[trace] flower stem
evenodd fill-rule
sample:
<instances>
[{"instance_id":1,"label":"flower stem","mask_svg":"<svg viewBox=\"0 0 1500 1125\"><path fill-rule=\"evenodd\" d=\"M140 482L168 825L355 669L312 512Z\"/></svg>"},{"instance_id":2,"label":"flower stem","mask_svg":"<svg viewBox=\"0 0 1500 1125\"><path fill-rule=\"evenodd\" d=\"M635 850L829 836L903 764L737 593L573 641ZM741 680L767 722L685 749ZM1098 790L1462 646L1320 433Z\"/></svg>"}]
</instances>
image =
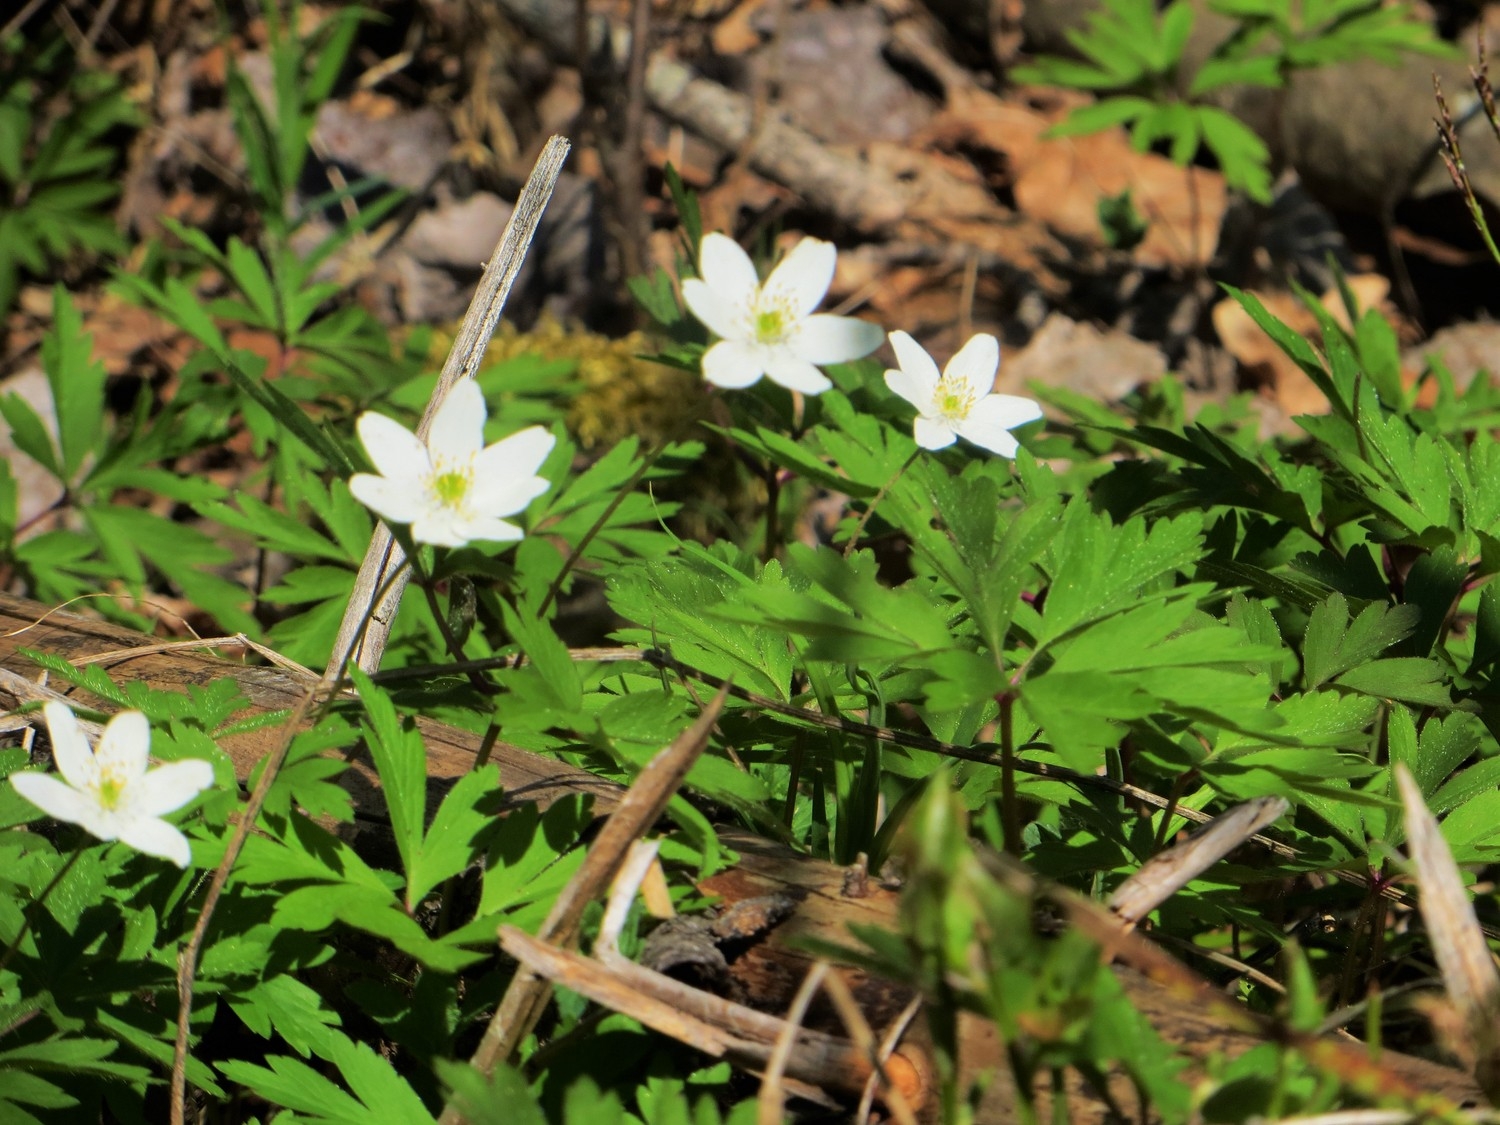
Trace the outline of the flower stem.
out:
<instances>
[{"instance_id":1,"label":"flower stem","mask_svg":"<svg viewBox=\"0 0 1500 1125\"><path fill-rule=\"evenodd\" d=\"M51 893L59 884L82 854L83 846L75 849L38 896L29 903L24 914L22 926L16 936L0 956L0 972L6 968L31 930L37 912Z\"/></svg>"},{"instance_id":2,"label":"flower stem","mask_svg":"<svg viewBox=\"0 0 1500 1125\"><path fill-rule=\"evenodd\" d=\"M1006 691L1000 696L1001 772L1001 816L1003 844L1006 853L1019 858L1023 852L1021 820L1015 778L1016 772L1013 724L1013 708L1015 697L1012 692Z\"/></svg>"},{"instance_id":3,"label":"flower stem","mask_svg":"<svg viewBox=\"0 0 1500 1125\"><path fill-rule=\"evenodd\" d=\"M768 463L765 477L767 490L767 501L765 525L765 537L762 561L767 563L776 557L780 537L779 520L780 486L780 469L773 463Z\"/></svg>"},{"instance_id":4,"label":"flower stem","mask_svg":"<svg viewBox=\"0 0 1500 1125\"><path fill-rule=\"evenodd\" d=\"M913 464L922 451L920 447L916 448L890 479L883 484L875 496L866 507L851 535L844 551L844 557L849 558L857 547L861 535L876 507L909 467Z\"/></svg>"},{"instance_id":5,"label":"flower stem","mask_svg":"<svg viewBox=\"0 0 1500 1125\"><path fill-rule=\"evenodd\" d=\"M462 645L454 634L437 598L431 577L422 566L417 555L409 555L408 560L415 578L425 597L446 647L453 660L461 664L465 661ZM475 670L468 670L467 676L473 687L485 696L497 695L500 689Z\"/></svg>"}]
</instances>

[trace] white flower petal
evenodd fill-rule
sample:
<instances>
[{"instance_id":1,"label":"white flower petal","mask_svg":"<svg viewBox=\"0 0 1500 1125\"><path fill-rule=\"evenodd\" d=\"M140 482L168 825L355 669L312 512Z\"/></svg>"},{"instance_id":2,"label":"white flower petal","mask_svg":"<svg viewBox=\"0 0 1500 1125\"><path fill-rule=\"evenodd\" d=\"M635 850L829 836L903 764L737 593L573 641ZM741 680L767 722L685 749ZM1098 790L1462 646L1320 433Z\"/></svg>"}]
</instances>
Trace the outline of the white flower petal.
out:
<instances>
[{"instance_id":1,"label":"white flower petal","mask_svg":"<svg viewBox=\"0 0 1500 1125\"><path fill-rule=\"evenodd\" d=\"M390 478L360 473L350 478L348 486L354 498L391 523L411 523L431 506L426 486L415 478Z\"/></svg>"},{"instance_id":2,"label":"white flower petal","mask_svg":"<svg viewBox=\"0 0 1500 1125\"><path fill-rule=\"evenodd\" d=\"M745 338L749 333L749 307L732 304L700 279L688 279L682 282L682 297L692 313L716 335L722 338Z\"/></svg>"},{"instance_id":3,"label":"white flower petal","mask_svg":"<svg viewBox=\"0 0 1500 1125\"><path fill-rule=\"evenodd\" d=\"M764 349L758 346L731 340L723 340L710 347L702 356L702 368L705 379L714 385L725 388L740 388L752 385L765 373L766 361Z\"/></svg>"},{"instance_id":4,"label":"white flower petal","mask_svg":"<svg viewBox=\"0 0 1500 1125\"><path fill-rule=\"evenodd\" d=\"M483 450L475 460L476 486L483 484L486 478L492 475L514 478L534 476L556 445L556 436L543 426L533 425L506 437Z\"/></svg>"},{"instance_id":5,"label":"white flower petal","mask_svg":"<svg viewBox=\"0 0 1500 1125\"><path fill-rule=\"evenodd\" d=\"M429 475L432 470L432 462L426 446L410 431L392 419L368 410L357 421L357 430L362 444L371 462L384 477L395 479L412 479Z\"/></svg>"},{"instance_id":6,"label":"white flower petal","mask_svg":"<svg viewBox=\"0 0 1500 1125\"><path fill-rule=\"evenodd\" d=\"M474 482L471 490L469 506L472 511L487 516L508 516L524 511L532 500L546 492L552 483L535 474L557 443L555 436L542 426L532 426L508 437L485 449L474 461Z\"/></svg>"},{"instance_id":7,"label":"white flower petal","mask_svg":"<svg viewBox=\"0 0 1500 1125\"><path fill-rule=\"evenodd\" d=\"M414 541L442 547L463 547L470 539L462 530L463 519L451 508L434 506L427 509L412 522L410 532Z\"/></svg>"},{"instance_id":8,"label":"white flower petal","mask_svg":"<svg viewBox=\"0 0 1500 1125\"><path fill-rule=\"evenodd\" d=\"M97 835L92 826L99 822L101 811L96 803L77 790L47 774L30 771L12 773L9 779L16 792L53 819L83 826Z\"/></svg>"},{"instance_id":9,"label":"white flower petal","mask_svg":"<svg viewBox=\"0 0 1500 1125\"><path fill-rule=\"evenodd\" d=\"M788 389L811 395L819 394L831 387L832 383L811 363L792 354L781 354L772 358L767 365L766 375L774 382Z\"/></svg>"},{"instance_id":10,"label":"white flower petal","mask_svg":"<svg viewBox=\"0 0 1500 1125\"><path fill-rule=\"evenodd\" d=\"M903 331L889 333L889 339L901 371L911 380L912 384L923 392L925 406L917 400L912 400L925 414L932 404L934 391L940 379L940 372L929 354L910 335Z\"/></svg>"},{"instance_id":11,"label":"white flower petal","mask_svg":"<svg viewBox=\"0 0 1500 1125\"><path fill-rule=\"evenodd\" d=\"M879 326L856 318L819 314L808 317L799 324L791 335L788 344L804 359L814 364L840 363L866 356L880 345L883 333Z\"/></svg>"},{"instance_id":12,"label":"white flower petal","mask_svg":"<svg viewBox=\"0 0 1500 1125\"><path fill-rule=\"evenodd\" d=\"M992 394L978 402L970 415L970 419L980 419L998 424L1007 429L1013 429L1043 418L1042 406L1034 400L1020 396Z\"/></svg>"},{"instance_id":13,"label":"white flower petal","mask_svg":"<svg viewBox=\"0 0 1500 1125\"><path fill-rule=\"evenodd\" d=\"M147 773L131 790L131 811L139 815L157 817L180 808L214 783L214 769L208 761L200 759L185 759L163 764Z\"/></svg>"},{"instance_id":14,"label":"white flower petal","mask_svg":"<svg viewBox=\"0 0 1500 1125\"><path fill-rule=\"evenodd\" d=\"M919 412L930 412L933 406L931 394L918 385L911 377L901 370L887 369L884 376L887 385L891 391L917 408Z\"/></svg>"},{"instance_id":15,"label":"white flower petal","mask_svg":"<svg viewBox=\"0 0 1500 1125\"><path fill-rule=\"evenodd\" d=\"M80 788L88 786L97 778L98 766L93 753L73 711L63 703L49 700L43 708L54 759L62 776L70 785Z\"/></svg>"},{"instance_id":16,"label":"white flower petal","mask_svg":"<svg viewBox=\"0 0 1500 1125\"><path fill-rule=\"evenodd\" d=\"M786 308L794 318L801 319L812 313L822 301L831 283L836 266L837 250L831 243L809 237L801 240L772 271L761 291L761 305L772 304Z\"/></svg>"},{"instance_id":17,"label":"white flower petal","mask_svg":"<svg viewBox=\"0 0 1500 1125\"><path fill-rule=\"evenodd\" d=\"M474 516L460 522L459 529L469 541L505 542L518 540L524 537L524 530L518 525L497 517L483 516Z\"/></svg>"},{"instance_id":18,"label":"white flower petal","mask_svg":"<svg viewBox=\"0 0 1500 1125\"><path fill-rule=\"evenodd\" d=\"M945 366L945 376L960 381L977 397L989 395L993 390L1000 357L999 343L994 336L984 333L973 335Z\"/></svg>"},{"instance_id":19,"label":"white flower petal","mask_svg":"<svg viewBox=\"0 0 1500 1125\"><path fill-rule=\"evenodd\" d=\"M712 232L705 235L700 246L699 261L700 276L720 301L733 308L750 309L759 287L759 280L753 263L748 255L734 240L721 233Z\"/></svg>"},{"instance_id":20,"label":"white flower petal","mask_svg":"<svg viewBox=\"0 0 1500 1125\"><path fill-rule=\"evenodd\" d=\"M191 860L191 853L188 839L181 831L165 821L155 818L136 818L122 825L117 839L140 852L168 860L181 868L187 867Z\"/></svg>"},{"instance_id":21,"label":"white flower petal","mask_svg":"<svg viewBox=\"0 0 1500 1125\"><path fill-rule=\"evenodd\" d=\"M434 415L427 441L429 453L453 459L465 459L479 452L484 446L484 427L487 417L487 407L482 390L472 378L464 377L451 388Z\"/></svg>"},{"instance_id":22,"label":"white flower petal","mask_svg":"<svg viewBox=\"0 0 1500 1125\"><path fill-rule=\"evenodd\" d=\"M1019 444L1010 430L1036 420L1043 415L1039 404L1019 396L991 395L979 402L964 421L957 426L959 434L975 444L1007 458L1014 458Z\"/></svg>"},{"instance_id":23,"label":"white flower petal","mask_svg":"<svg viewBox=\"0 0 1500 1125\"><path fill-rule=\"evenodd\" d=\"M929 450L937 450L945 448L954 443L957 434L947 424L939 420L919 415L914 421L914 437L918 445Z\"/></svg>"},{"instance_id":24,"label":"white flower petal","mask_svg":"<svg viewBox=\"0 0 1500 1125\"><path fill-rule=\"evenodd\" d=\"M106 725L95 752L95 760L100 770L132 783L143 776L147 770L150 739L150 722L140 711L124 711L113 716Z\"/></svg>"},{"instance_id":25,"label":"white flower petal","mask_svg":"<svg viewBox=\"0 0 1500 1125\"><path fill-rule=\"evenodd\" d=\"M958 433L973 444L1005 458L1014 458L1019 448L1019 442L1009 431L1002 427L977 423L972 418L958 425Z\"/></svg>"},{"instance_id":26,"label":"white flower petal","mask_svg":"<svg viewBox=\"0 0 1500 1125\"><path fill-rule=\"evenodd\" d=\"M533 476L524 478L498 480L482 487L477 484L473 493L470 509L476 517L487 518L516 515L524 511L533 500L547 492L552 484L543 477Z\"/></svg>"}]
</instances>

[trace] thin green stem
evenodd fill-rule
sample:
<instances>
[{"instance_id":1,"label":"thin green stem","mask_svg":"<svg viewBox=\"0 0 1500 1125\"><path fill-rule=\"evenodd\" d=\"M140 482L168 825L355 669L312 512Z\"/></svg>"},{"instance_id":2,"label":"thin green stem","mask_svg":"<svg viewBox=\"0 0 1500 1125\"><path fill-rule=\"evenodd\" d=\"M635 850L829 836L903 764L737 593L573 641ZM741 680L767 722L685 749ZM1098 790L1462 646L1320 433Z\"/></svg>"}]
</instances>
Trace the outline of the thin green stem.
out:
<instances>
[{"instance_id":1,"label":"thin green stem","mask_svg":"<svg viewBox=\"0 0 1500 1125\"><path fill-rule=\"evenodd\" d=\"M763 562L769 562L776 557L780 534L779 519L779 506L781 489L779 468L773 463L768 463L766 472L767 500L765 528L765 538L762 556Z\"/></svg>"},{"instance_id":2,"label":"thin green stem","mask_svg":"<svg viewBox=\"0 0 1500 1125\"><path fill-rule=\"evenodd\" d=\"M423 593L445 645L452 659L462 665L466 660L461 643L456 637L438 600L431 576L423 569L416 555L408 555L408 561L418 585ZM480 693L488 696L498 694L500 689L477 671L470 669L465 673L471 684Z\"/></svg>"},{"instance_id":3,"label":"thin green stem","mask_svg":"<svg viewBox=\"0 0 1500 1125\"><path fill-rule=\"evenodd\" d=\"M1016 764L1013 725L1014 694L1007 691L999 698L1001 747L1001 812L1003 845L1006 853L1019 858L1023 850L1021 820L1016 785Z\"/></svg>"},{"instance_id":4,"label":"thin green stem","mask_svg":"<svg viewBox=\"0 0 1500 1125\"><path fill-rule=\"evenodd\" d=\"M0 972L6 968L31 930L36 914L42 907L45 901L66 875L83 852L83 846L76 848L37 897L30 902L25 911L22 925L16 936L0 957Z\"/></svg>"},{"instance_id":5,"label":"thin green stem","mask_svg":"<svg viewBox=\"0 0 1500 1125\"><path fill-rule=\"evenodd\" d=\"M922 451L918 446L888 481L884 483L865 509L850 536L844 552L844 557L849 558L857 547L860 538L876 507L905 472L915 461Z\"/></svg>"}]
</instances>

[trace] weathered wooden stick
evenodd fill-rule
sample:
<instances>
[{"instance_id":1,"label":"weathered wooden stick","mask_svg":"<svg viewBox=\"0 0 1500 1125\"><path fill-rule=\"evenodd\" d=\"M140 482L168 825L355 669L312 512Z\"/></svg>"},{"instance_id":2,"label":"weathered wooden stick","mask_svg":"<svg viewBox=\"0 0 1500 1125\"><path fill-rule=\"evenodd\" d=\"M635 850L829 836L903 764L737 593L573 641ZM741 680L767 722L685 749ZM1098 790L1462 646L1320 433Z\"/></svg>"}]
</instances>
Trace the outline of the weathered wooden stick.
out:
<instances>
[{"instance_id":1,"label":"weathered wooden stick","mask_svg":"<svg viewBox=\"0 0 1500 1125\"><path fill-rule=\"evenodd\" d=\"M722 688L693 724L657 754L641 770L590 847L586 859L553 904L537 936L565 947L575 942L586 906L604 893L635 842L652 828L706 746L728 694ZM497 1063L507 1058L535 1025L551 995L551 981L523 966L511 981L470 1063L482 1073L489 1074ZM440 1125L458 1125L464 1119L451 1103L440 1117Z\"/></svg>"},{"instance_id":2,"label":"weathered wooden stick","mask_svg":"<svg viewBox=\"0 0 1500 1125\"><path fill-rule=\"evenodd\" d=\"M454 384L464 377L472 377L484 355L571 146L565 138L553 136L540 155L485 270L417 430L418 437L426 438L435 412ZM378 523L362 565L332 649L328 674L341 675L344 660L368 673L378 669L407 581L404 554L384 523Z\"/></svg>"}]
</instances>

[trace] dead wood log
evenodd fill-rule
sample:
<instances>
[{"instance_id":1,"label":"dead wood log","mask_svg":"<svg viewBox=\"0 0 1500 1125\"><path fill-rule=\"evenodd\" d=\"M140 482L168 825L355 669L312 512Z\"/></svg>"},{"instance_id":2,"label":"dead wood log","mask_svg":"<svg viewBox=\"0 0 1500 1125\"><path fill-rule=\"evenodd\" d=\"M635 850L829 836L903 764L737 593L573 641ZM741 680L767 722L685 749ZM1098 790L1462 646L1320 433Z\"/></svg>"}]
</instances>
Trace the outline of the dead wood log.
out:
<instances>
[{"instance_id":1,"label":"dead wood log","mask_svg":"<svg viewBox=\"0 0 1500 1125\"><path fill-rule=\"evenodd\" d=\"M767 1011L784 1011L815 959L797 945L808 938L857 945L848 930L851 923L894 929L899 895L859 873L797 855L776 844L744 834L722 833L720 838L739 853L739 862L700 885L727 905L771 895L794 899L798 906L780 925L749 947L729 966L734 980L749 1004ZM1223 1015L1226 999L1220 994L1208 1002L1184 994L1181 984L1165 984L1128 965L1116 964L1113 969L1133 1004L1164 1039L1198 1063L1218 1054L1232 1058L1267 1040L1246 1029L1246 1022ZM1003 1048L990 1021L966 1015L960 1020L960 1068L966 1079L993 1076L975 1119L983 1125L1003 1125L1020 1120ZM1387 1050L1379 1056L1378 1070L1392 1083L1442 1099L1454 1106L1487 1105L1477 1084L1465 1072ZM1133 1107L1137 1096L1128 1078L1118 1071L1110 1073L1108 1099L1071 1071L1064 1092L1070 1121L1087 1123L1113 1121L1111 1105ZM853 969L845 975L877 1033L892 1021L910 998L910 991ZM814 1006L809 1012L806 1026L823 1029L839 1027L831 1008ZM1037 1112L1042 1121L1051 1117L1050 1097L1043 1093ZM1143 939L1131 938L1142 947L1151 948ZM1336 1048L1344 1045L1332 1040L1322 1040Z\"/></svg>"},{"instance_id":2,"label":"dead wood log","mask_svg":"<svg viewBox=\"0 0 1500 1125\"><path fill-rule=\"evenodd\" d=\"M939 247L965 246L975 254L980 268L1024 274L1044 293L1057 297L1068 287L1053 266L1069 260L1072 252L1043 225L997 201L977 171L962 161L892 143L874 143L864 147L830 145L777 115L774 106L757 106L753 99L706 78L662 50L651 53L644 72L644 94L654 109L729 153L737 154L759 174L797 193L811 206L872 237ZM579 37L571 8L540 0L501 0L500 8L543 42L560 62L578 62ZM587 65L619 72L629 49L629 33L596 14L585 21Z\"/></svg>"},{"instance_id":3,"label":"dead wood log","mask_svg":"<svg viewBox=\"0 0 1500 1125\"><path fill-rule=\"evenodd\" d=\"M232 678L250 705L245 715L293 709L312 683L294 672L274 667L244 665L199 649L160 651L161 641L132 630L23 599L0 595L0 668L27 679L36 680L39 668L22 650L29 649L83 664L104 653L118 654L102 664L117 682L142 682L157 690L180 691ZM490 757L499 765L508 803L535 803L544 808L557 800L581 794L592 795L597 815L613 810L623 790L619 786L565 764L499 740ZM427 749L430 803L440 801L451 783L472 769L480 742L479 736L419 717L416 721ZM242 781L279 739L275 727L232 735L219 743L234 761L237 775ZM344 776L358 815L383 819L383 803L371 799L379 781L367 761L356 760ZM19 696L20 687L10 680L0 684L0 707L10 709L27 700ZM89 706L111 711L113 707L80 690L67 689L68 695Z\"/></svg>"},{"instance_id":4,"label":"dead wood log","mask_svg":"<svg viewBox=\"0 0 1500 1125\"><path fill-rule=\"evenodd\" d=\"M724 832L720 838L739 853L739 862L705 881L700 889L721 899L725 906L770 898L794 905L787 917L765 933L745 936L729 968L743 1002L763 1012L785 1012L814 959L796 944L805 937L848 943L850 923L894 927L898 895L866 875L794 854L781 846L744 833ZM232 678L249 702L248 714L291 709L309 685L298 673L277 668L251 667L198 650L161 651L158 638L15 597L0 596L0 667L13 675L0 683L0 706L10 708L35 695L14 679L37 680L37 665L21 650L31 649L85 664L99 654L116 653L105 664L117 681L141 681L158 690L180 690ZM1134 1004L1164 1038L1198 1060L1216 1053L1234 1056L1263 1041L1241 1025L1128 967L1114 968ZM613 811L623 791L612 783L501 741L491 755L500 765L508 801L543 804L580 794L593 795L595 812ZM980 1125L1001 1125L1018 1119L1002 1046L988 1021L966 1017L961 1024L961 1059L965 1076L995 1075L980 1107ZM1390 1051L1381 1055L1380 1067L1395 1080L1458 1105L1484 1104L1478 1086L1462 1072ZM479 743L478 736L419 718L432 780L455 779L471 768ZM910 990L854 968L844 976L877 1033L895 1021L911 999ZM1071 1121L1104 1122L1111 1112L1109 1102L1074 1074L1064 1092ZM277 737L274 729L236 735L222 742L242 780ZM356 810L365 818L379 819L378 780L369 766L357 761L350 772ZM842 1036L842 1024L827 1001L819 1001L808 1011L808 1028ZM1110 1096L1117 1105L1134 1105L1134 1092L1124 1074L1110 1075ZM924 1048L919 1025L903 1041L902 1054L919 1065ZM65 688L67 695L89 706L111 707L84 692ZM829 1055L847 1070L850 1054L830 1048ZM830 1081L831 1089L847 1089L847 1080Z\"/></svg>"}]
</instances>

